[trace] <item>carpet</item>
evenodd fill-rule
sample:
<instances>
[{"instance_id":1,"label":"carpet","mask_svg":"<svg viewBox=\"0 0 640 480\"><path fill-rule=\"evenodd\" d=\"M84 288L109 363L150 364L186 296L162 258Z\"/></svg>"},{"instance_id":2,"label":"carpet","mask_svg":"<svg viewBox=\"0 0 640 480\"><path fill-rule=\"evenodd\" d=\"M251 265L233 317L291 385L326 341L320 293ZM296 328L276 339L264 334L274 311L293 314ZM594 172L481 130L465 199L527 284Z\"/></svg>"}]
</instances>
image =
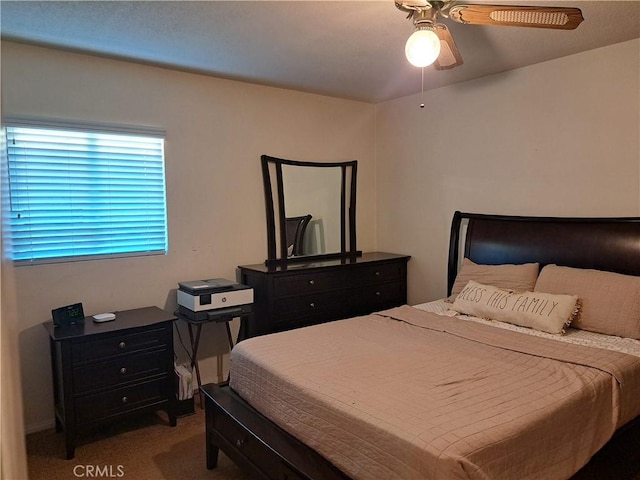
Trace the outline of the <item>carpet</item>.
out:
<instances>
[{"instance_id":1,"label":"carpet","mask_svg":"<svg viewBox=\"0 0 640 480\"><path fill-rule=\"evenodd\" d=\"M31 480L70 480L80 478L117 478L128 480L250 480L250 477L220 452L217 469L206 470L205 447L205 419L203 410L196 406L194 414L178 418L177 427L170 427L164 412L153 413L105 427L77 439L74 459L66 460L63 433L57 433L52 429L28 435L26 439L29 475Z\"/></svg>"}]
</instances>

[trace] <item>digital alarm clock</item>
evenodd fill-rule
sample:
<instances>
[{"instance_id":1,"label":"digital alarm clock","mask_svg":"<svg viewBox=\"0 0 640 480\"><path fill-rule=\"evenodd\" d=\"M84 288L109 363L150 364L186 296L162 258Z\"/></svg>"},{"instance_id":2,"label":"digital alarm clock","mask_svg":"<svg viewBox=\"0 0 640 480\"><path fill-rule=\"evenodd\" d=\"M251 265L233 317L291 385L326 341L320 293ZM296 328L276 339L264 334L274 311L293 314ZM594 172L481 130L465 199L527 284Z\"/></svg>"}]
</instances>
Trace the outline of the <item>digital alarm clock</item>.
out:
<instances>
[{"instance_id":1,"label":"digital alarm clock","mask_svg":"<svg viewBox=\"0 0 640 480\"><path fill-rule=\"evenodd\" d=\"M61 327L73 325L84 322L84 315L82 303L74 304L57 308L51 311L53 322L56 327L60 326Z\"/></svg>"}]
</instances>

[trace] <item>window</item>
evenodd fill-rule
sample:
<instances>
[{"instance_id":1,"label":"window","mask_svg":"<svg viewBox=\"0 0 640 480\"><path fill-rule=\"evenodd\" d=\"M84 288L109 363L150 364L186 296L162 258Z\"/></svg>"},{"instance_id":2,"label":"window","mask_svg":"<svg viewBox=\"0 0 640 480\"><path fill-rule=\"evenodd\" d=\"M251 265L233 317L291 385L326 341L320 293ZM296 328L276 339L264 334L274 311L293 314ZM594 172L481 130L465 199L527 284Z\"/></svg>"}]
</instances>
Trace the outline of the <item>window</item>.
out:
<instances>
[{"instance_id":1,"label":"window","mask_svg":"<svg viewBox=\"0 0 640 480\"><path fill-rule=\"evenodd\" d=\"M9 122L6 128L6 137L10 217L8 224L11 237L11 258L21 263L45 263L115 256L162 254L167 252L167 233L164 167L164 137L160 132L154 135L125 131L91 131L75 128L36 124L28 125Z\"/></svg>"}]
</instances>

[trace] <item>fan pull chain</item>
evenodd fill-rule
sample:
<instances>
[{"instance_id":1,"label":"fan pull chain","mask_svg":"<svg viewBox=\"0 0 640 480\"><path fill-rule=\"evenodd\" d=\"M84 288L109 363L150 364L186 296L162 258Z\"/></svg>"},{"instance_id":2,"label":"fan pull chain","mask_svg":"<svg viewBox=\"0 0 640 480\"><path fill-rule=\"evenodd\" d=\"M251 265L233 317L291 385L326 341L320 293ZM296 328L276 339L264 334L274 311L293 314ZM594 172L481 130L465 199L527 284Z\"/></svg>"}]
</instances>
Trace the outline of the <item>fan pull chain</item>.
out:
<instances>
[{"instance_id":1,"label":"fan pull chain","mask_svg":"<svg viewBox=\"0 0 640 480\"><path fill-rule=\"evenodd\" d=\"M424 108L424 67L421 67L421 101L420 108Z\"/></svg>"}]
</instances>

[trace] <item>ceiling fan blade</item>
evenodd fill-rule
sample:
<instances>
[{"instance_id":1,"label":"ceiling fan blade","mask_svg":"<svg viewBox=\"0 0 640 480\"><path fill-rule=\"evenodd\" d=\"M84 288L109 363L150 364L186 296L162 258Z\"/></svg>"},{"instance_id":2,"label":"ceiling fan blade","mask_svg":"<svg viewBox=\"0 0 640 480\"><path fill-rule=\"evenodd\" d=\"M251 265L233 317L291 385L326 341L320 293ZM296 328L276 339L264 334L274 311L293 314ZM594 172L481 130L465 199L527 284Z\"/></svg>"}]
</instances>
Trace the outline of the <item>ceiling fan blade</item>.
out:
<instances>
[{"instance_id":1,"label":"ceiling fan blade","mask_svg":"<svg viewBox=\"0 0 640 480\"><path fill-rule=\"evenodd\" d=\"M463 64L463 59L448 28L443 24L436 24L434 30L440 40L441 46L440 54L434 63L434 68L437 70L443 70L450 69Z\"/></svg>"},{"instance_id":2,"label":"ceiling fan blade","mask_svg":"<svg viewBox=\"0 0 640 480\"><path fill-rule=\"evenodd\" d=\"M459 5L451 7L448 17L460 23L482 25L499 25L541 28L562 29L569 30L574 29L584 20L581 10L577 8L553 7L537 7L502 5Z\"/></svg>"}]
</instances>

